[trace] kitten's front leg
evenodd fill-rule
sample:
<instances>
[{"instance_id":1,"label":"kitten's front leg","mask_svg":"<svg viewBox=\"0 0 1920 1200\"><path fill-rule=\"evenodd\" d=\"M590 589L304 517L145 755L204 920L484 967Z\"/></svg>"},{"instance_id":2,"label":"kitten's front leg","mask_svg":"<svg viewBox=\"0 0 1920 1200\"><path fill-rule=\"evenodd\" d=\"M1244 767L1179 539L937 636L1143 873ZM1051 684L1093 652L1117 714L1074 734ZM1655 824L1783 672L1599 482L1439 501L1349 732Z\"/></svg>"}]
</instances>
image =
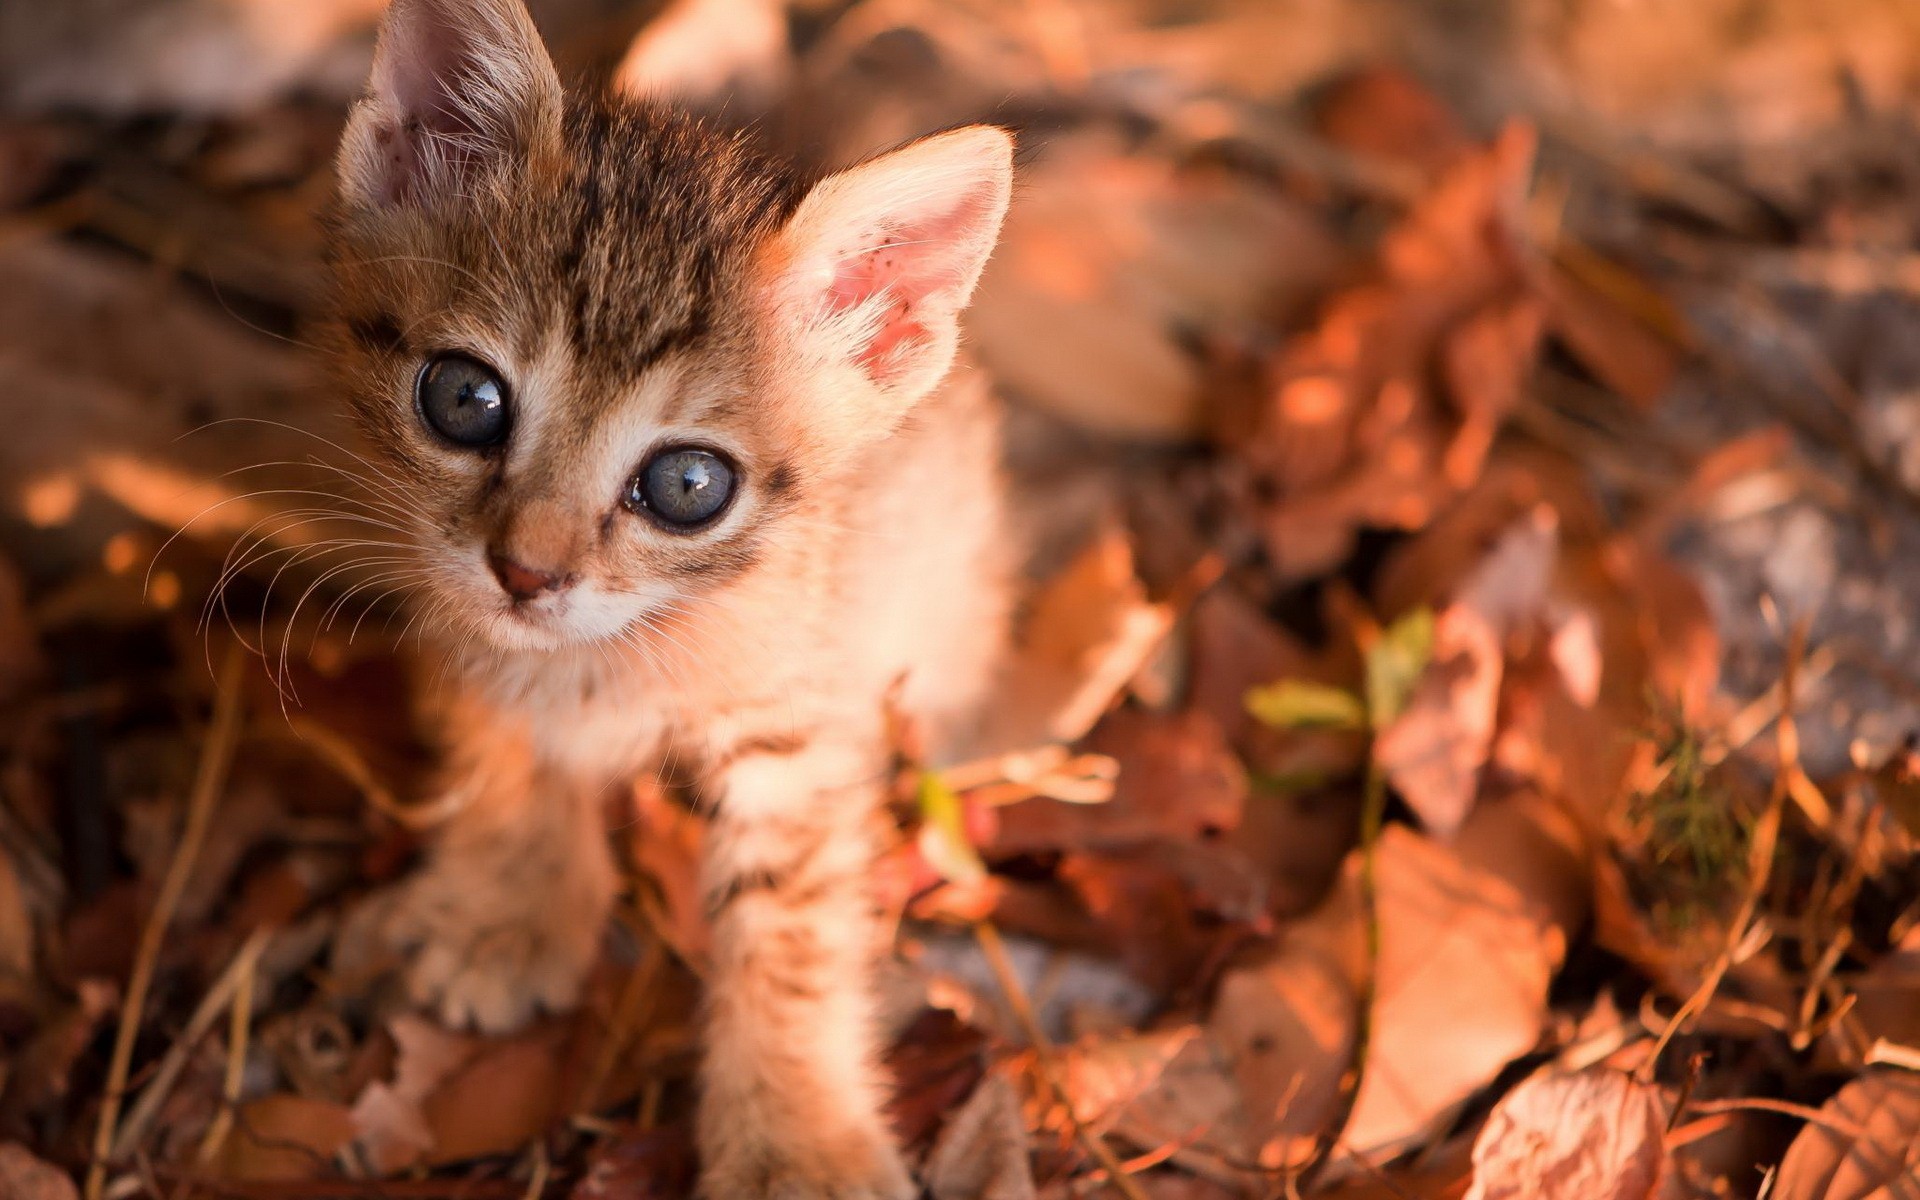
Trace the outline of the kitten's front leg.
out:
<instances>
[{"instance_id":1,"label":"kitten's front leg","mask_svg":"<svg viewBox=\"0 0 1920 1200\"><path fill-rule=\"evenodd\" d=\"M869 988L874 958L882 948L868 885L873 847L872 825L881 795L877 755L822 739L781 735L743 740L728 753L719 774L718 814L711 828L702 882L714 927L714 956L699 1125L705 1200L900 1200L915 1193L884 1120Z\"/></svg>"},{"instance_id":2,"label":"kitten's front leg","mask_svg":"<svg viewBox=\"0 0 1920 1200\"><path fill-rule=\"evenodd\" d=\"M567 772L540 761L531 745L508 729L469 722L448 762L445 795L453 810L436 832L426 864L414 875L371 903L341 944L379 945L402 956L410 996L450 1025L500 1033L523 1025L539 1012L572 1008L597 950L618 881L595 800L599 792Z\"/></svg>"}]
</instances>

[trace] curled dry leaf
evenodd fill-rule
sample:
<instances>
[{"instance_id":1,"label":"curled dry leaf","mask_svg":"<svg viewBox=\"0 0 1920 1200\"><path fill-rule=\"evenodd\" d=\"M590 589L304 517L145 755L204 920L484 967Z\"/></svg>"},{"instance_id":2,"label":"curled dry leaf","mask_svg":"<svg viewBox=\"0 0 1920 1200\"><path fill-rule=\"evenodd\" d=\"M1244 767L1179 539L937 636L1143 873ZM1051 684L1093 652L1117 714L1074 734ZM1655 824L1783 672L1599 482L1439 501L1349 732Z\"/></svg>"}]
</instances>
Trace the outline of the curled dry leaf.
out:
<instances>
[{"instance_id":1,"label":"curled dry leaf","mask_svg":"<svg viewBox=\"0 0 1920 1200\"><path fill-rule=\"evenodd\" d=\"M1521 1083L1495 1107L1473 1148L1474 1180L1466 1200L1651 1200L1660 1185L1668 1161L1663 1141L1669 1105L1663 1093L1616 1070L1596 1066L1573 1074L1544 1069Z\"/></svg>"},{"instance_id":2,"label":"curled dry leaf","mask_svg":"<svg viewBox=\"0 0 1920 1200\"><path fill-rule=\"evenodd\" d=\"M1914 1149L1920 1145L1920 1075L1902 1071L1874 1069L1847 1084L1821 1108L1821 1120L1808 1123L1791 1145L1775 1179L1773 1200L1900 1200L1920 1193L1920 1158Z\"/></svg>"}]
</instances>

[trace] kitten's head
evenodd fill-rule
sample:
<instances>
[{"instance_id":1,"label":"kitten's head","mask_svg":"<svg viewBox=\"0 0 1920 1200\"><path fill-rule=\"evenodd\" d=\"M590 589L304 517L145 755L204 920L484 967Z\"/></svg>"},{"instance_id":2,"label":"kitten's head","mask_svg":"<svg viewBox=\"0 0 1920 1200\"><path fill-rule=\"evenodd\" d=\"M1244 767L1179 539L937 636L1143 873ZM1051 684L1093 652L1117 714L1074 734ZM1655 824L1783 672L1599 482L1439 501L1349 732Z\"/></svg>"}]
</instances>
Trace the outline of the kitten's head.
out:
<instances>
[{"instance_id":1,"label":"kitten's head","mask_svg":"<svg viewBox=\"0 0 1920 1200\"><path fill-rule=\"evenodd\" d=\"M1009 198L1011 141L1002 130L976 126L928 138L807 187L733 140L650 104L565 94L520 0L395 0L381 32L370 90L353 110L342 143L331 247L337 294L333 344L347 398L386 483L380 499L404 526L440 616L503 647L550 647L617 636L650 614L680 607L750 572L772 540L806 527L809 503L832 494L950 368L958 319L990 251Z\"/></svg>"}]
</instances>

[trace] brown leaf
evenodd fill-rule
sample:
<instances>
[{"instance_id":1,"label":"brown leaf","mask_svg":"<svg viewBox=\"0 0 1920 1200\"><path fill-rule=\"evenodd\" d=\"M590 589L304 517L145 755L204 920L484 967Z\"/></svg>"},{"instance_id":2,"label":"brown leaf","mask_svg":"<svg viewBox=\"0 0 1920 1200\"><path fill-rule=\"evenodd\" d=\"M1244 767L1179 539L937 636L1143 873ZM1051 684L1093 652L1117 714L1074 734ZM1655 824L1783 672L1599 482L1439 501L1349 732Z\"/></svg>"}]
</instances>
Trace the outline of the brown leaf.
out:
<instances>
[{"instance_id":1,"label":"brown leaf","mask_svg":"<svg viewBox=\"0 0 1920 1200\"><path fill-rule=\"evenodd\" d=\"M1369 1154L1394 1150L1432 1132L1506 1064L1535 1046L1545 1023L1547 987L1563 956L1569 933L1559 922L1580 912L1561 894L1569 882L1552 849L1559 838L1539 826L1543 814L1528 806L1501 802L1476 810L1454 850L1397 826L1386 829L1378 849L1379 909L1382 943L1375 990L1374 1030L1359 1094L1345 1134L1352 1147ZM1262 1162L1291 1162L1335 1114L1339 1078L1348 1066L1358 991L1365 971L1363 921L1352 871L1320 910L1289 928L1273 955L1229 972L1222 980L1209 1025L1229 1054L1250 1112L1262 1122Z\"/></svg>"},{"instance_id":2,"label":"brown leaf","mask_svg":"<svg viewBox=\"0 0 1920 1200\"><path fill-rule=\"evenodd\" d=\"M1045 410L1102 433L1137 439L1189 440L1203 430L1205 397L1200 363L1181 338L1181 330L1232 328L1296 305L1322 285L1342 259L1337 245L1311 210L1239 173L1177 163L1128 149L1107 133L1058 138L1042 145L1037 161L1021 170L1021 202L1014 207L969 316L969 332L998 381Z\"/></svg>"},{"instance_id":3,"label":"brown leaf","mask_svg":"<svg viewBox=\"0 0 1920 1200\"><path fill-rule=\"evenodd\" d=\"M1320 98L1314 115L1316 127L1330 142L1360 154L1403 163L1431 176L1473 151L1473 144L1455 114L1436 96L1401 68L1385 66L1364 68L1330 86Z\"/></svg>"},{"instance_id":4,"label":"brown leaf","mask_svg":"<svg viewBox=\"0 0 1920 1200\"><path fill-rule=\"evenodd\" d=\"M419 1015L407 1013L390 1020L387 1028L397 1049L393 1081L370 1083L355 1100L351 1111L359 1153L376 1174L391 1174L428 1158L437 1144L422 1107L448 1077L481 1051L481 1039L451 1032Z\"/></svg>"},{"instance_id":5,"label":"brown leaf","mask_svg":"<svg viewBox=\"0 0 1920 1200\"><path fill-rule=\"evenodd\" d=\"M1543 608L1557 550L1557 520L1552 510L1542 505L1508 531L1460 587L1457 599L1438 616L1432 660L1405 710L1375 739L1374 759L1427 827L1443 838L1453 835L1470 811L1493 742L1507 637L1518 625L1535 621Z\"/></svg>"},{"instance_id":6,"label":"brown leaf","mask_svg":"<svg viewBox=\"0 0 1920 1200\"><path fill-rule=\"evenodd\" d=\"M1038 593L1024 627L1002 696L983 740L990 747L1023 748L1051 741L1072 742L1085 735L1166 636L1174 620L1170 606L1149 601L1134 569L1133 553L1126 532L1111 525Z\"/></svg>"},{"instance_id":7,"label":"brown leaf","mask_svg":"<svg viewBox=\"0 0 1920 1200\"><path fill-rule=\"evenodd\" d=\"M692 1192L695 1169L692 1132L682 1125L669 1125L658 1128L624 1133L597 1146L583 1178L571 1192L572 1200L680 1200Z\"/></svg>"},{"instance_id":8,"label":"brown leaf","mask_svg":"<svg viewBox=\"0 0 1920 1200\"><path fill-rule=\"evenodd\" d=\"M1125 708L1109 715L1086 741L1085 750L1112 755L1121 764L1112 799L1100 804L1073 804L1037 797L998 810L998 828L987 850L998 855L1052 849L1083 850L1110 848L1166 839L1188 840L1237 827L1246 795L1246 774L1227 747L1219 729L1207 715L1196 713L1165 715Z\"/></svg>"},{"instance_id":9,"label":"brown leaf","mask_svg":"<svg viewBox=\"0 0 1920 1200\"><path fill-rule=\"evenodd\" d=\"M1466 1200L1652 1200L1665 1172L1667 1157L1663 1142L1669 1104L1660 1091L1616 1070L1597 1066L1574 1074L1545 1069L1523 1081L1495 1107L1474 1145L1475 1178Z\"/></svg>"},{"instance_id":10,"label":"brown leaf","mask_svg":"<svg viewBox=\"0 0 1920 1200\"><path fill-rule=\"evenodd\" d=\"M1920 1193L1920 1160L1913 1151L1920 1145L1920 1077L1904 1071L1872 1069L1851 1081L1820 1109L1824 1121L1808 1123L1789 1148L1775 1181L1773 1200L1899 1200Z\"/></svg>"},{"instance_id":11,"label":"brown leaf","mask_svg":"<svg viewBox=\"0 0 1920 1200\"><path fill-rule=\"evenodd\" d=\"M1381 242L1374 277L1329 299L1314 327L1291 341L1268 365L1266 396L1252 411L1224 414L1221 433L1239 447L1252 475L1247 501L1260 513L1269 557L1283 580L1317 575L1345 558L1360 527L1418 529L1467 483L1533 360L1538 327L1521 264L1517 212L1527 189L1534 147L1532 132L1514 126L1485 151L1457 161ZM1448 376L1449 396L1439 396L1429 381L1437 374ZM1452 369L1436 371L1436 358Z\"/></svg>"},{"instance_id":12,"label":"brown leaf","mask_svg":"<svg viewBox=\"0 0 1920 1200\"><path fill-rule=\"evenodd\" d=\"M434 1141L428 1162L440 1164L517 1151L545 1132L565 1114L564 1078L567 1068L568 1025L553 1023L509 1039L495 1039L443 1080L422 1105L421 1113Z\"/></svg>"},{"instance_id":13,"label":"brown leaf","mask_svg":"<svg viewBox=\"0 0 1920 1200\"><path fill-rule=\"evenodd\" d=\"M1019 1096L1003 1074L986 1076L967 1101L951 1116L928 1158L923 1173L926 1188L936 1200L1033 1200L1035 1190Z\"/></svg>"},{"instance_id":14,"label":"brown leaf","mask_svg":"<svg viewBox=\"0 0 1920 1200\"><path fill-rule=\"evenodd\" d=\"M10 1200L76 1200L77 1192L72 1180L60 1169L35 1157L26 1147L14 1142L0 1144L0 1195Z\"/></svg>"},{"instance_id":15,"label":"brown leaf","mask_svg":"<svg viewBox=\"0 0 1920 1200\"><path fill-rule=\"evenodd\" d=\"M1216 1178L1233 1179L1240 1173L1233 1163L1247 1161L1251 1127L1224 1048L1202 1029L1190 1025L1078 1044L1060 1056L1063 1080L1077 1116L1089 1128L1121 1139L1145 1152L1177 1145L1174 1161Z\"/></svg>"},{"instance_id":16,"label":"brown leaf","mask_svg":"<svg viewBox=\"0 0 1920 1200\"><path fill-rule=\"evenodd\" d=\"M298 1181L318 1178L332 1173L335 1156L353 1141L356 1132L352 1113L345 1105L289 1094L272 1094L241 1104L220 1156L220 1173L228 1179L248 1181Z\"/></svg>"}]
</instances>

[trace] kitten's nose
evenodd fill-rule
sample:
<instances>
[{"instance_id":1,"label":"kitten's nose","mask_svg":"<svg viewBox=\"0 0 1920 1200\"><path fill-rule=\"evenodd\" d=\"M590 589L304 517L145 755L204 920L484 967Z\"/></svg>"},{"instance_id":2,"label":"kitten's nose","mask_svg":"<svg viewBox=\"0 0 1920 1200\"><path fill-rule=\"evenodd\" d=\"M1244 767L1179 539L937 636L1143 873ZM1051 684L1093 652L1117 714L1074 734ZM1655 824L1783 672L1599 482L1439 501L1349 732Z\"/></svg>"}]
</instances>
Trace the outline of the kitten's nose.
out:
<instances>
[{"instance_id":1,"label":"kitten's nose","mask_svg":"<svg viewBox=\"0 0 1920 1200\"><path fill-rule=\"evenodd\" d=\"M571 575L528 567L496 550L489 553L488 561L493 573L507 594L516 601L525 601L547 592L562 590L572 583Z\"/></svg>"}]
</instances>

